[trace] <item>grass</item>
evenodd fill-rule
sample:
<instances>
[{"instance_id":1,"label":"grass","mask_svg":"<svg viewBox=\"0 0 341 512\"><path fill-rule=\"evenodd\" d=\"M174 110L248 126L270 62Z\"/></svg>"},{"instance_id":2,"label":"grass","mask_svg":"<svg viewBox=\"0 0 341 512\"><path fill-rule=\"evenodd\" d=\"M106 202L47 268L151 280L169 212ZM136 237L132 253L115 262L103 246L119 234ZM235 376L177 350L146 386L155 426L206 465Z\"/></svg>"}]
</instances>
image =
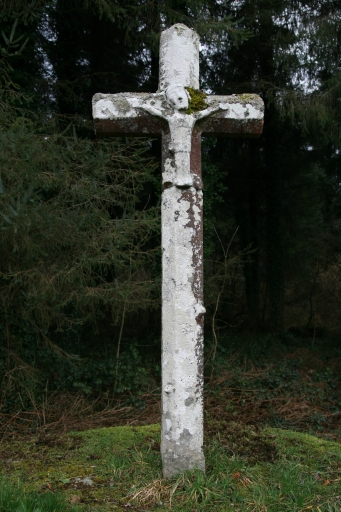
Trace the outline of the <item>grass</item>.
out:
<instances>
[{"instance_id":1,"label":"grass","mask_svg":"<svg viewBox=\"0 0 341 512\"><path fill-rule=\"evenodd\" d=\"M8 478L0 478L0 512L63 512L71 508L72 509L76 510L75 507L70 507L61 495L53 493L40 494L36 493L25 492L20 483L14 484L9 482Z\"/></svg>"},{"instance_id":2,"label":"grass","mask_svg":"<svg viewBox=\"0 0 341 512\"><path fill-rule=\"evenodd\" d=\"M267 428L260 431L234 423L218 425L215 421L215 433L208 428L209 436L206 442L206 456L207 470L205 475L198 471L192 471L168 480L162 479L159 449L159 426L102 428L55 437L35 438L3 442L0 446L0 471L3 476L0 492L0 512L46 512L58 512L76 507L80 511L107 511L112 510L153 511L172 510L176 512L216 511L299 512L335 512L341 510L341 445L306 434L274 428ZM235 447L238 436L240 440L237 453ZM262 443L268 446L261 448Z\"/></svg>"}]
</instances>

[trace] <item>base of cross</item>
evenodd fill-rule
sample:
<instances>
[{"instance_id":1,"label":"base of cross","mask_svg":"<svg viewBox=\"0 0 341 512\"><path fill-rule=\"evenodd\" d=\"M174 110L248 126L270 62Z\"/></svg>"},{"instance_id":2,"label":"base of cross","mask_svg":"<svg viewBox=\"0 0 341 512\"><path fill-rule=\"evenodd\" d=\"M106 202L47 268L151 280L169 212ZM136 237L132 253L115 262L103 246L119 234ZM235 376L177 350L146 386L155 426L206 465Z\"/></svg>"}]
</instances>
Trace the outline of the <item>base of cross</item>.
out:
<instances>
[{"instance_id":1,"label":"base of cross","mask_svg":"<svg viewBox=\"0 0 341 512\"><path fill-rule=\"evenodd\" d=\"M162 456L163 476L166 478L170 478L176 475L192 469L197 469L205 472L205 459L203 453L194 452L189 449L187 454L186 451L186 447L183 446L182 449L183 453L177 457L175 454L171 454L163 453Z\"/></svg>"}]
</instances>

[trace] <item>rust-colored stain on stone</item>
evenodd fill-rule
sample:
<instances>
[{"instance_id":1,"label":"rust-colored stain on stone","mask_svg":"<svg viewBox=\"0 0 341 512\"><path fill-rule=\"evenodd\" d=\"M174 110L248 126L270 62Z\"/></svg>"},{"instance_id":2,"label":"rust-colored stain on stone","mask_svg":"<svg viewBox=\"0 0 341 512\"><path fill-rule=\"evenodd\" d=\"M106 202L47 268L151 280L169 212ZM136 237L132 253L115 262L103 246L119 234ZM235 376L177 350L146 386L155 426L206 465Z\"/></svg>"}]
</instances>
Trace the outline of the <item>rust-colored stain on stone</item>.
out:
<instances>
[{"instance_id":1,"label":"rust-colored stain on stone","mask_svg":"<svg viewBox=\"0 0 341 512\"><path fill-rule=\"evenodd\" d=\"M218 114L198 122L199 126L198 126L203 136L221 136L234 138L239 137L256 138L261 135L263 128L263 119L234 119L222 117L222 116Z\"/></svg>"},{"instance_id":2,"label":"rust-colored stain on stone","mask_svg":"<svg viewBox=\"0 0 341 512\"><path fill-rule=\"evenodd\" d=\"M94 120L95 131L98 136L125 136L129 135L138 136L160 136L163 131L167 131L167 122L161 119L156 118L149 114L145 113L133 118L109 120L111 119L99 120ZM260 136L262 132L264 123L263 119L259 120L249 119L233 119L217 116L209 117L199 122L194 131L198 140L199 134L206 136L222 136L234 138L239 137L256 138Z\"/></svg>"},{"instance_id":3,"label":"rust-colored stain on stone","mask_svg":"<svg viewBox=\"0 0 341 512\"><path fill-rule=\"evenodd\" d=\"M190 163L191 171L193 178L194 185L197 190L203 190L202 174L201 153L201 132L195 126L192 134L191 149Z\"/></svg>"},{"instance_id":4,"label":"rust-colored stain on stone","mask_svg":"<svg viewBox=\"0 0 341 512\"><path fill-rule=\"evenodd\" d=\"M101 120L95 119L94 123L96 134L100 136L125 136L129 135L138 136L159 136L163 130L167 130L167 123L161 119L156 118L149 114L145 113L133 118L119 119L109 119Z\"/></svg>"}]
</instances>

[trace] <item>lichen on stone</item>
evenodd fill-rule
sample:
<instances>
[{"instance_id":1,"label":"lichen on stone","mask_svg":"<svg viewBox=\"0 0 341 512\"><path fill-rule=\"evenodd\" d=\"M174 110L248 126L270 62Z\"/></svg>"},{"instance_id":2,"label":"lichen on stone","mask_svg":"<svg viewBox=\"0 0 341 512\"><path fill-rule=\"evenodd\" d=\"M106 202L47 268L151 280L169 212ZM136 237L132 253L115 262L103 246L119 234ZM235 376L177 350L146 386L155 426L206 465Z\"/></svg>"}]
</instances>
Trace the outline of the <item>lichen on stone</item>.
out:
<instances>
[{"instance_id":1,"label":"lichen on stone","mask_svg":"<svg viewBox=\"0 0 341 512\"><path fill-rule=\"evenodd\" d=\"M237 94L236 96L237 96L239 101L246 102L252 100L258 99L258 95L251 93L245 93L241 94Z\"/></svg>"},{"instance_id":2,"label":"lichen on stone","mask_svg":"<svg viewBox=\"0 0 341 512\"><path fill-rule=\"evenodd\" d=\"M191 113L203 110L207 107L206 101L205 100L207 96L204 92L190 87L189 87L184 88L188 91L190 97L189 100L189 105L187 110L186 111L187 114L191 114Z\"/></svg>"}]
</instances>

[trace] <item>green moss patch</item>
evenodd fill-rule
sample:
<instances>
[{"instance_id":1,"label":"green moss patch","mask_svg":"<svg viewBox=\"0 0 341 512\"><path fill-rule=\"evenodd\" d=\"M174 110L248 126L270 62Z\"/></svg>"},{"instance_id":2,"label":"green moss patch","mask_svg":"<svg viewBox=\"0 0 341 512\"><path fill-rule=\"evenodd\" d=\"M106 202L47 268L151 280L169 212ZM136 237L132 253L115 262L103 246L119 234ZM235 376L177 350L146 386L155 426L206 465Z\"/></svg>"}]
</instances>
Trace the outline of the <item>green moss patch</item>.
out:
<instances>
[{"instance_id":1,"label":"green moss patch","mask_svg":"<svg viewBox=\"0 0 341 512\"><path fill-rule=\"evenodd\" d=\"M312 465L315 460L318 464L323 459L334 460L341 463L341 447L340 443L325 440L306 433L272 428L267 428L262 432L266 435L276 435L276 444L279 450L284 454L287 459L295 460L300 459L304 461L309 460Z\"/></svg>"},{"instance_id":2,"label":"green moss patch","mask_svg":"<svg viewBox=\"0 0 341 512\"><path fill-rule=\"evenodd\" d=\"M206 94L202 91L188 87L185 88L188 92L190 96L188 109L186 111L187 115L198 111L203 110L207 107L206 100L207 94Z\"/></svg>"}]
</instances>

